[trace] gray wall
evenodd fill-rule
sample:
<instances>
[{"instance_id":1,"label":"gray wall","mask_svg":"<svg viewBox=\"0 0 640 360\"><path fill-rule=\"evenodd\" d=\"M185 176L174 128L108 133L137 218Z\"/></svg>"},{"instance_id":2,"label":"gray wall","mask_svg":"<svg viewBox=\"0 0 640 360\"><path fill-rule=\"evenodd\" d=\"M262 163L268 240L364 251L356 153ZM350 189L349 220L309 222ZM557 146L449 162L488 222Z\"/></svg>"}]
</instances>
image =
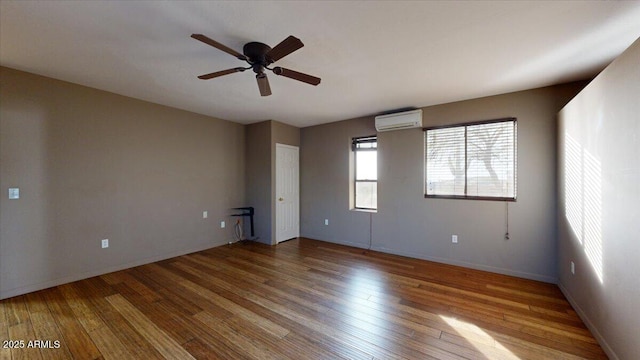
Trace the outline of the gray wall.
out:
<instances>
[{"instance_id":1,"label":"gray wall","mask_svg":"<svg viewBox=\"0 0 640 360\"><path fill-rule=\"evenodd\" d=\"M300 146L300 129L296 127L273 120L270 120L247 125L246 130L246 143L247 155L246 164L247 182L247 206L254 206L256 211L255 224L255 235L260 238L256 240L268 244L275 244L275 196L275 154L276 143L294 146ZM248 229L245 225L246 232L248 237Z\"/></svg>"},{"instance_id":2,"label":"gray wall","mask_svg":"<svg viewBox=\"0 0 640 360\"><path fill-rule=\"evenodd\" d=\"M220 221L232 222L229 209L244 204L244 126L6 68L1 68L0 102L0 299L107 272L224 244L232 239L232 225L221 230ZM21 199L7 200L8 187L19 187ZM111 241L109 249L101 249L100 240L107 238ZM201 216L206 209L208 218Z\"/></svg>"},{"instance_id":3,"label":"gray wall","mask_svg":"<svg viewBox=\"0 0 640 360\"><path fill-rule=\"evenodd\" d=\"M559 133L559 280L560 287L612 359L640 359L640 344L637 340L640 323L640 189L640 41L638 40L596 78L560 112ZM575 275L571 274L570 261L575 262Z\"/></svg>"},{"instance_id":4,"label":"gray wall","mask_svg":"<svg viewBox=\"0 0 640 360\"><path fill-rule=\"evenodd\" d=\"M271 171L271 121L263 121L263 122L251 124L246 126L246 169L247 179L246 198L247 202L244 206L251 206L255 208L255 217L254 221L255 235L260 238L256 241L271 244L272 222L271 199L272 180ZM250 231L248 225L244 227L245 231L245 237L250 237ZM245 226L247 222L245 217Z\"/></svg>"},{"instance_id":5,"label":"gray wall","mask_svg":"<svg viewBox=\"0 0 640 360\"><path fill-rule=\"evenodd\" d=\"M424 199L424 141L422 129L415 129L378 133L378 213L369 213L349 210L350 138L375 134L373 116L306 128L301 131L301 179L302 205L301 228L302 236L366 248L382 251L551 282L557 280L556 232L556 113L583 87L584 82L526 91L424 108L424 127L514 116L518 118L518 201L509 205L509 224L510 240L505 240L505 203L492 201ZM459 244L451 244L451 234L459 235ZM324 226L324 219L329 219L329 226Z\"/></svg>"},{"instance_id":6,"label":"gray wall","mask_svg":"<svg viewBox=\"0 0 640 360\"><path fill-rule=\"evenodd\" d=\"M370 236L370 229L371 213L356 211L350 211L350 186L349 167L351 155L351 137L371 135L376 133L373 120L369 118L361 118L310 127L301 128L300 168L300 187L301 197L300 210L301 214L300 221L301 236L359 247L368 247ZM324 225L324 219L329 219L329 226Z\"/></svg>"}]
</instances>

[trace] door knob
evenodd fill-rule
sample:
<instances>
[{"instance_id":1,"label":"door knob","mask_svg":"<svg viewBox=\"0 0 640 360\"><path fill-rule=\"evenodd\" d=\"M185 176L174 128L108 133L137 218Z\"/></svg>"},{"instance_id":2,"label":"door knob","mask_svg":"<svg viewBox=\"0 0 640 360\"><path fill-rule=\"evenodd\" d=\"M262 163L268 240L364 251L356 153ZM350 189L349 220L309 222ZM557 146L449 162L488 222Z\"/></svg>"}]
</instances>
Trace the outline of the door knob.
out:
<instances>
[{"instance_id":1,"label":"door knob","mask_svg":"<svg viewBox=\"0 0 640 360\"><path fill-rule=\"evenodd\" d=\"M277 200L281 201L285 200L281 197Z\"/></svg>"}]
</instances>

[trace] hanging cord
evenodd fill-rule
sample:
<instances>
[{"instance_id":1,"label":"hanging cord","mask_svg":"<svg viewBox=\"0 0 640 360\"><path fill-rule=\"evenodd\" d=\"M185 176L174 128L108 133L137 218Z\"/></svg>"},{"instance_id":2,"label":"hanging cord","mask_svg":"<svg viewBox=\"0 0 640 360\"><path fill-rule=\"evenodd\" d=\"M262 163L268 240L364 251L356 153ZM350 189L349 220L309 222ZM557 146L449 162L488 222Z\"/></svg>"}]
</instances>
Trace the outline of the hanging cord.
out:
<instances>
[{"instance_id":1,"label":"hanging cord","mask_svg":"<svg viewBox=\"0 0 640 360\"><path fill-rule=\"evenodd\" d=\"M242 220L238 219L234 227L234 237L236 240L236 242L244 240L243 228L242 227L241 221Z\"/></svg>"},{"instance_id":2,"label":"hanging cord","mask_svg":"<svg viewBox=\"0 0 640 360\"><path fill-rule=\"evenodd\" d=\"M510 203L505 201L505 219L506 225L505 240L509 240L510 239L509 228L509 211L508 206L509 204Z\"/></svg>"},{"instance_id":3,"label":"hanging cord","mask_svg":"<svg viewBox=\"0 0 640 360\"><path fill-rule=\"evenodd\" d=\"M372 213L369 213L370 217L369 232L369 243L367 249L362 251L363 256L364 255L368 254L366 253L371 250L372 246Z\"/></svg>"},{"instance_id":4,"label":"hanging cord","mask_svg":"<svg viewBox=\"0 0 640 360\"><path fill-rule=\"evenodd\" d=\"M373 214L371 213L370 213L370 226L369 231L370 229L369 236L369 243L368 250L371 250L372 246L372 218Z\"/></svg>"}]
</instances>

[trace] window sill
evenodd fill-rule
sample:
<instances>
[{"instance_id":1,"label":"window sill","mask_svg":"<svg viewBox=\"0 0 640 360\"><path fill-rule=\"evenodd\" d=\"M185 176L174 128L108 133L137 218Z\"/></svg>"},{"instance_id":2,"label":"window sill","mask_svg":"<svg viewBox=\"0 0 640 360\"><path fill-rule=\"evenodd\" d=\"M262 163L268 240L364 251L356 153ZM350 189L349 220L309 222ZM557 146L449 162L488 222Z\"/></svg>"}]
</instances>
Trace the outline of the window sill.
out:
<instances>
[{"instance_id":1,"label":"window sill","mask_svg":"<svg viewBox=\"0 0 640 360\"><path fill-rule=\"evenodd\" d=\"M352 211L362 212L369 213L376 213L379 211L376 209L365 209L357 208L353 208L349 210Z\"/></svg>"},{"instance_id":2,"label":"window sill","mask_svg":"<svg viewBox=\"0 0 640 360\"><path fill-rule=\"evenodd\" d=\"M496 201L507 202L516 202L516 198L504 197L499 197L477 196L467 196L445 195L426 195L425 193L424 197L428 199L449 199L472 200Z\"/></svg>"}]
</instances>

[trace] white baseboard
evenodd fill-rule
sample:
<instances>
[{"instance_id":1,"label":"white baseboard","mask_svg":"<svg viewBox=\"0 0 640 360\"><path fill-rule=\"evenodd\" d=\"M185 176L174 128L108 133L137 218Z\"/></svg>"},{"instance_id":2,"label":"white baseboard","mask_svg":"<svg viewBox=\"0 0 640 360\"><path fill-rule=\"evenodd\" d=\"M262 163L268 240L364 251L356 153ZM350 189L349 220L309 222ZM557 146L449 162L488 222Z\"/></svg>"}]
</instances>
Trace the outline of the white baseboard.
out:
<instances>
[{"instance_id":1,"label":"white baseboard","mask_svg":"<svg viewBox=\"0 0 640 360\"><path fill-rule=\"evenodd\" d=\"M557 284L557 278L549 276L518 271L485 265L478 264L430 256L422 253L408 253L387 248L374 246L372 250L403 256L452 265L501 274L549 283Z\"/></svg>"},{"instance_id":2,"label":"white baseboard","mask_svg":"<svg viewBox=\"0 0 640 360\"><path fill-rule=\"evenodd\" d=\"M619 360L619 357L617 355L607 342L606 340L591 321L585 312L581 308L578 304L572 297L567 289L560 283L557 284L563 294L577 313L581 319L594 336L607 355L611 360Z\"/></svg>"},{"instance_id":3,"label":"white baseboard","mask_svg":"<svg viewBox=\"0 0 640 360\"><path fill-rule=\"evenodd\" d=\"M349 246L357 248L366 249L368 248L368 244L345 241L321 240L313 237L305 236L300 236L309 239L321 241L340 245Z\"/></svg>"},{"instance_id":4,"label":"white baseboard","mask_svg":"<svg viewBox=\"0 0 640 360\"><path fill-rule=\"evenodd\" d=\"M172 252L164 254L136 260L128 263L120 264L113 266L63 277L40 283L28 285L6 290L0 292L0 300L33 292L56 286L73 282L97 276L130 268L155 262L179 256L204 250L215 247L227 244L223 242L219 243L209 244L192 248L182 249Z\"/></svg>"},{"instance_id":5,"label":"white baseboard","mask_svg":"<svg viewBox=\"0 0 640 360\"><path fill-rule=\"evenodd\" d=\"M458 266L485 271L522 278L544 282L548 283L557 284L558 278L554 277L532 273L522 272L513 270L466 262L430 256L426 254L413 252L410 253L373 245L371 250L391 254L441 263L451 265ZM343 245L367 249L369 245L367 244L344 241L335 241L316 238L307 236L302 236L311 239L315 239L322 241Z\"/></svg>"}]
</instances>

